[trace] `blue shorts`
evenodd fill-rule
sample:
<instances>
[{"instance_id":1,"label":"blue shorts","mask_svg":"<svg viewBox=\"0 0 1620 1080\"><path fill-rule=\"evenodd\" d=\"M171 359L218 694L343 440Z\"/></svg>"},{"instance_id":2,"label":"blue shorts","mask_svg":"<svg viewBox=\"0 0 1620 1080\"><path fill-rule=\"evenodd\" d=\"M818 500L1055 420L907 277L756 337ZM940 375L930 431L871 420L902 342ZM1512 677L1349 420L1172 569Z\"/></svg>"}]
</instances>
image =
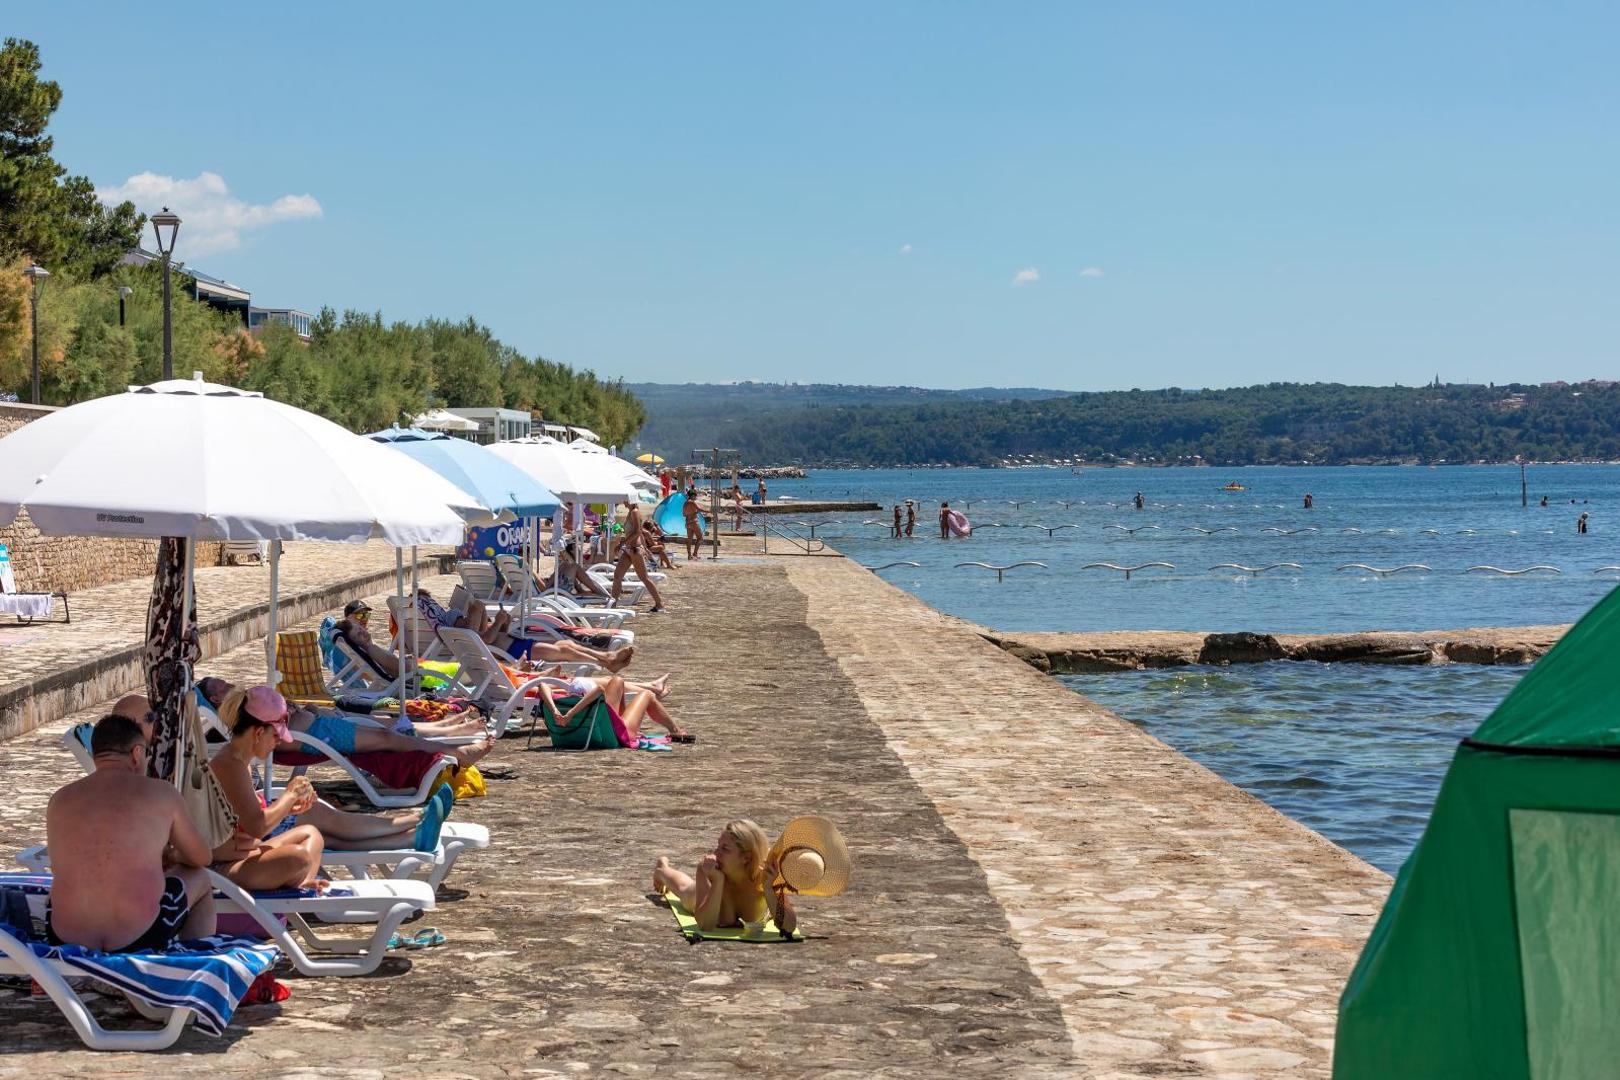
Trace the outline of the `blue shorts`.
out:
<instances>
[{"instance_id":1,"label":"blue shorts","mask_svg":"<svg viewBox=\"0 0 1620 1080\"><path fill-rule=\"evenodd\" d=\"M347 756L356 753L356 726L346 721L322 715L316 715L307 728L308 734L326 743L339 753Z\"/></svg>"}]
</instances>

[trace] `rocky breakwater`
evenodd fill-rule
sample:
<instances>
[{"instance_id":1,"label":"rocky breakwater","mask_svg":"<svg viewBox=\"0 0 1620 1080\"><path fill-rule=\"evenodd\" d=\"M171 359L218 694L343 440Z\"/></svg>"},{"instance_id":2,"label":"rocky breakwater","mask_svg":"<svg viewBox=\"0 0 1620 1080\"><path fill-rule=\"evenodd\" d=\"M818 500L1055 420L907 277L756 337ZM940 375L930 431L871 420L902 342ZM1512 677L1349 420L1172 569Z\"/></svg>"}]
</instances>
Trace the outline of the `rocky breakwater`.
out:
<instances>
[{"instance_id":1,"label":"rocky breakwater","mask_svg":"<svg viewBox=\"0 0 1620 1080\"><path fill-rule=\"evenodd\" d=\"M1544 655L1568 628L1567 624L1501 628L1475 628L1405 632L1393 631L1323 634L1272 634L1249 632L1126 631L1083 633L1004 633L987 629L981 633L989 641L1043 671L1056 674L1093 673L1195 665L1222 665L1279 661L1311 661L1329 663L1423 664L1464 663L1493 665L1530 663Z\"/></svg>"}]
</instances>

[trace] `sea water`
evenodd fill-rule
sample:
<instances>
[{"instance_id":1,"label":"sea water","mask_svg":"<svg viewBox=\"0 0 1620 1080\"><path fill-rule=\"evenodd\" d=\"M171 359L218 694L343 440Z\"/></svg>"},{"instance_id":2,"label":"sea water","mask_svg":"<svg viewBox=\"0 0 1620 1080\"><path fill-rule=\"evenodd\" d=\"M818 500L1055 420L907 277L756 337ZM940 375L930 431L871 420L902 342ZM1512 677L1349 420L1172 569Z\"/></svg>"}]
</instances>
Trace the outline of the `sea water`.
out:
<instances>
[{"instance_id":1,"label":"sea water","mask_svg":"<svg viewBox=\"0 0 1620 1080\"><path fill-rule=\"evenodd\" d=\"M1157 469L837 470L770 484L772 497L877 501L885 511L803 515L834 547L867 566L916 561L876 572L941 610L997 629L1062 631L1133 629L1284 632L1439 629L1572 622L1616 585L1620 544L1620 467L1532 466L1526 472L1529 506L1522 506L1518 467ZM1065 676L1063 680L1273 806L1392 874L1417 841L1456 743L1478 725L1527 669L1518 667L1278 664ZM943 500L967 514L977 528L967 540L940 541L936 515ZM895 501L918 501L917 537L907 542L886 535ZM1008 570L1000 583L993 571L954 564L977 561L1002 565L1029 560L1047 565ZM1428 568L1385 575L1341 566L1354 561L1385 569L1412 563ZM1467 569L1480 564L1513 571L1541 564L1559 569L1509 576ZM1102 561L1121 566L1166 562L1131 574L1084 566ZM1254 574L1216 564L1258 566L1299 563ZM1575 528L1582 512L1591 515L1586 535Z\"/></svg>"}]
</instances>

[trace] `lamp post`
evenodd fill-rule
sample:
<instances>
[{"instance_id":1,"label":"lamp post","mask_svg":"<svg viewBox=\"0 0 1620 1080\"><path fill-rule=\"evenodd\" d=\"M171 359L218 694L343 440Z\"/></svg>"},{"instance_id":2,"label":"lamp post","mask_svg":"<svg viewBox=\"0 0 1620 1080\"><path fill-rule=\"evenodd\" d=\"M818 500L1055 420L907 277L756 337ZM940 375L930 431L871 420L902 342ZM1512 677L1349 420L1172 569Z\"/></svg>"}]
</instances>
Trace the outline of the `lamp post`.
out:
<instances>
[{"instance_id":1,"label":"lamp post","mask_svg":"<svg viewBox=\"0 0 1620 1080\"><path fill-rule=\"evenodd\" d=\"M163 360L162 379L167 380L173 379L172 332L171 260L181 219L164 206L160 213L153 215L151 219L163 265Z\"/></svg>"},{"instance_id":2,"label":"lamp post","mask_svg":"<svg viewBox=\"0 0 1620 1080\"><path fill-rule=\"evenodd\" d=\"M41 404L41 393L39 359L38 324L39 301L44 281L50 275L47 270L36 264L31 264L23 272L29 278L32 286L31 303L32 355L31 402L35 405Z\"/></svg>"},{"instance_id":3,"label":"lamp post","mask_svg":"<svg viewBox=\"0 0 1620 1080\"><path fill-rule=\"evenodd\" d=\"M133 288L126 286L118 286L117 291L119 302L119 325L122 329L125 325L125 309L126 299L132 294Z\"/></svg>"}]
</instances>

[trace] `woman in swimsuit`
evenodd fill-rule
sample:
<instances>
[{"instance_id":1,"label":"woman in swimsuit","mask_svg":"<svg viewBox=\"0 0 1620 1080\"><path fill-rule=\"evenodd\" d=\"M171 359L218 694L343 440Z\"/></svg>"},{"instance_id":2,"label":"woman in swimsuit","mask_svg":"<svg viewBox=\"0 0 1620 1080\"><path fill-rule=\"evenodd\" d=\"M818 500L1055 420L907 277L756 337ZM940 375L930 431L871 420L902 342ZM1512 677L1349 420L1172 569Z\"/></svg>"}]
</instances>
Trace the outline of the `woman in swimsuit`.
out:
<instances>
[{"instance_id":1,"label":"woman in swimsuit","mask_svg":"<svg viewBox=\"0 0 1620 1080\"><path fill-rule=\"evenodd\" d=\"M281 721L266 720L276 715L275 699L262 687L229 695L219 711L234 735L209 764L237 816L239 830L265 850L233 862L226 875L246 887L270 888L300 883L259 868L266 860L290 864L290 858L273 850L292 846L312 851L318 870L320 851L413 848L422 814L420 810L376 814L349 813L319 802L306 776L293 777L280 796L266 804L255 790L249 764L263 757L267 743L272 752L285 724L285 700L280 701ZM261 886L250 885L239 877L283 877L281 883Z\"/></svg>"},{"instance_id":2,"label":"woman in swimsuit","mask_svg":"<svg viewBox=\"0 0 1620 1080\"><path fill-rule=\"evenodd\" d=\"M550 676L568 682L567 696L578 696L580 700L560 715L561 722L565 724L600 698L620 717L632 739L638 738L644 721L650 720L666 730L675 743L696 743L696 736L680 726L663 706L660 699L667 693L668 674L648 684L629 683L617 675L601 677L558 675ZM542 685L541 690L551 697L555 689Z\"/></svg>"},{"instance_id":3,"label":"woman in swimsuit","mask_svg":"<svg viewBox=\"0 0 1620 1080\"><path fill-rule=\"evenodd\" d=\"M724 828L713 851L700 861L693 877L673 868L667 856L660 856L655 864L653 886L658 895L674 894L692 914L703 931L748 924L763 925L768 916L767 884L775 875L775 868L769 862L769 842L763 830L751 820L732 820ZM784 895L781 931L791 932L796 925L796 913Z\"/></svg>"}]
</instances>

